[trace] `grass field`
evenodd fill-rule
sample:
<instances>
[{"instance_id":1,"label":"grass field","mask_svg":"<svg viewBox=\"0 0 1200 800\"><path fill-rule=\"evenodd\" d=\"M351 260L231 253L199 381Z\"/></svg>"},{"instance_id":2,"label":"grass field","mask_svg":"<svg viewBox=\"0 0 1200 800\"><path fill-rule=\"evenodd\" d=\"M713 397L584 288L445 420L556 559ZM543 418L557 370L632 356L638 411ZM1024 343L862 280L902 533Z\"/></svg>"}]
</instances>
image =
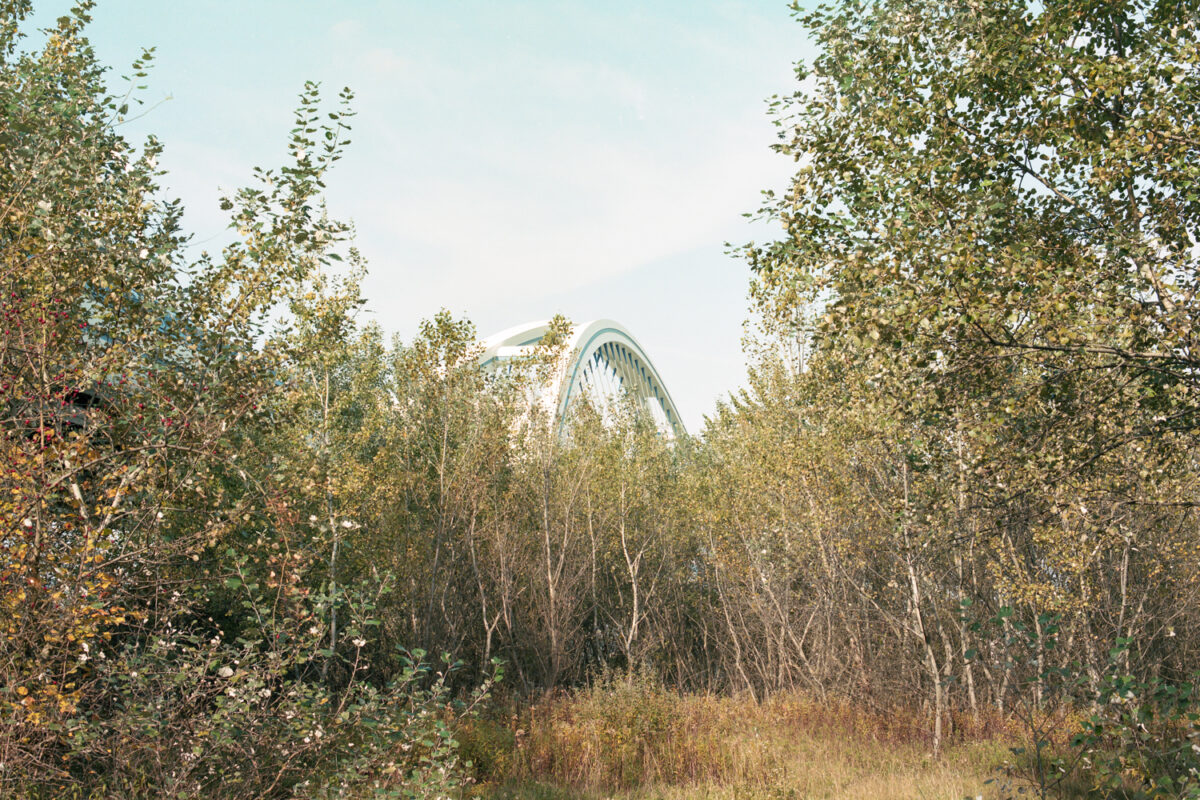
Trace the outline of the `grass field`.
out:
<instances>
[{"instance_id":1,"label":"grass field","mask_svg":"<svg viewBox=\"0 0 1200 800\"><path fill-rule=\"evenodd\" d=\"M635 681L613 681L602 686L520 707L478 721L463 737L463 756L474 760L480 782L474 795L489 800L547 800L619 798L623 800L733 800L803 798L919 798L923 800L1006 797L997 772L1020 733L995 721L989 725L960 721L948 746L934 758L921 714L897 709L884 713L796 694L778 696L760 704L749 699L680 694Z\"/></svg>"}]
</instances>

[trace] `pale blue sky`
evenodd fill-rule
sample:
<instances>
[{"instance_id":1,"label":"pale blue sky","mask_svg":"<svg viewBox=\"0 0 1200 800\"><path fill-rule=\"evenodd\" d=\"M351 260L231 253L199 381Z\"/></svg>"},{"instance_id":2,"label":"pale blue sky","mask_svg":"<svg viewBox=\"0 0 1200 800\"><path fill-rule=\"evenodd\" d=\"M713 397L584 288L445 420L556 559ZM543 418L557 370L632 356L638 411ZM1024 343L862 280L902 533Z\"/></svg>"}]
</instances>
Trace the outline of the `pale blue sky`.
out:
<instances>
[{"instance_id":1,"label":"pale blue sky","mask_svg":"<svg viewBox=\"0 0 1200 800\"><path fill-rule=\"evenodd\" d=\"M135 141L152 131L164 141L168 194L182 198L197 246L217 249L226 237L217 196L248 181L251 167L282 164L296 95L306 79L320 81L331 101L343 85L356 92L353 144L329 180L328 201L335 216L353 220L371 271L364 287L370 313L385 329L410 338L419 320L444 307L474 320L481 335L560 312L578 321L610 316L628 327L651 355L693 433L718 397L738 387L745 377L740 341L748 276L744 263L724 255L724 245L775 235L740 216L758 207L760 190L784 185L792 164L769 150L775 132L766 114L766 97L794 90L793 62L812 53L782 0L523 2L364 0L319 3L306 0L100 0L90 35L102 60L119 76L145 45L158 47L146 101L169 99L126 130ZM37 21L48 22L69 4L38 2Z\"/></svg>"}]
</instances>

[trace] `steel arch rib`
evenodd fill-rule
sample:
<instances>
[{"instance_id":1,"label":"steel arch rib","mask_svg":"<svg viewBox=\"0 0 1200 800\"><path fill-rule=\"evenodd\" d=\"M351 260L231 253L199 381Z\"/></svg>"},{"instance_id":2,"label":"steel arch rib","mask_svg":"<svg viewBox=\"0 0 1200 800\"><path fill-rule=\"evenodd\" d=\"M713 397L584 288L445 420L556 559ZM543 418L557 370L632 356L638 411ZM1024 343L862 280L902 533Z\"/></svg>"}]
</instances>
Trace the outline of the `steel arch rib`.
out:
<instances>
[{"instance_id":1,"label":"steel arch rib","mask_svg":"<svg viewBox=\"0 0 1200 800\"><path fill-rule=\"evenodd\" d=\"M587 391L592 382L607 384L595 387L599 391L623 391L640 403L660 410L668 435L675 437L686 433L678 412L665 384L650 358L629 330L613 320L601 319L573 327L562 356L546 388L554 399L554 418L560 426L567 417L571 404ZM543 320L513 327L485 339L480 361L483 368L493 368L508 358L529 353L548 331L550 320ZM607 386L615 376L617 386Z\"/></svg>"}]
</instances>

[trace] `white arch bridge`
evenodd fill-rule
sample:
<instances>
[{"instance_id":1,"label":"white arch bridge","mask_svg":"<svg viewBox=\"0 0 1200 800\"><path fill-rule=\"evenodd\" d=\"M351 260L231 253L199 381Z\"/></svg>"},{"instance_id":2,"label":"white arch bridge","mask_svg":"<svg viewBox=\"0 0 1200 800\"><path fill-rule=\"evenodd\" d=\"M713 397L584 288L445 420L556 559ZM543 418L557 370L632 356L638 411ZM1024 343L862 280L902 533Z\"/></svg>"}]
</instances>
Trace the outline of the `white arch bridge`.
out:
<instances>
[{"instance_id":1,"label":"white arch bridge","mask_svg":"<svg viewBox=\"0 0 1200 800\"><path fill-rule=\"evenodd\" d=\"M567 336L562 353L539 393L540 399L559 427L567 419L574 404L586 400L605 417L615 413L620 402L626 399L647 412L660 430L671 439L683 435L685 429L673 401L660 376L645 352L628 330L615 321L603 319L572 327ZM551 320L543 320L513 327L485 339L479 364L486 369L499 369L507 360L530 355L550 329Z\"/></svg>"}]
</instances>

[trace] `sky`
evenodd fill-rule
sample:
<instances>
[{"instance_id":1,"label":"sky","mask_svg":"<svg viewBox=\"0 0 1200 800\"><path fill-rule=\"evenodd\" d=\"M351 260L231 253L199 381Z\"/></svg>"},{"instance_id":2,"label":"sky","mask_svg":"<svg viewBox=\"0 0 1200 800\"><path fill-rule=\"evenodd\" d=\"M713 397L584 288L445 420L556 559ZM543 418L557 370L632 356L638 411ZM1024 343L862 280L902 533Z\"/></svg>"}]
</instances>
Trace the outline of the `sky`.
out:
<instances>
[{"instance_id":1,"label":"sky","mask_svg":"<svg viewBox=\"0 0 1200 800\"><path fill-rule=\"evenodd\" d=\"M143 117L127 123L122 133L136 143L152 132L164 143L165 194L182 199L194 248L217 251L229 236L218 197L250 182L252 167L283 165L296 97L307 79L320 82L331 109L343 85L355 91L352 144L327 181L330 213L355 224L357 244L368 262L365 314L388 331L410 339L421 320L443 308L474 321L480 336L559 313L577 322L611 317L629 328L657 367L690 431L698 432L717 400L743 384L742 325L748 314L748 267L726 247L775 237L775 229L743 217L761 206L761 191L785 186L792 162L769 150L777 135L766 108L769 96L795 91L794 63L813 52L783 0L421 0L99 0L88 35L116 82L144 47L156 47ZM49 24L69 3L36 1L34 24Z\"/></svg>"}]
</instances>

